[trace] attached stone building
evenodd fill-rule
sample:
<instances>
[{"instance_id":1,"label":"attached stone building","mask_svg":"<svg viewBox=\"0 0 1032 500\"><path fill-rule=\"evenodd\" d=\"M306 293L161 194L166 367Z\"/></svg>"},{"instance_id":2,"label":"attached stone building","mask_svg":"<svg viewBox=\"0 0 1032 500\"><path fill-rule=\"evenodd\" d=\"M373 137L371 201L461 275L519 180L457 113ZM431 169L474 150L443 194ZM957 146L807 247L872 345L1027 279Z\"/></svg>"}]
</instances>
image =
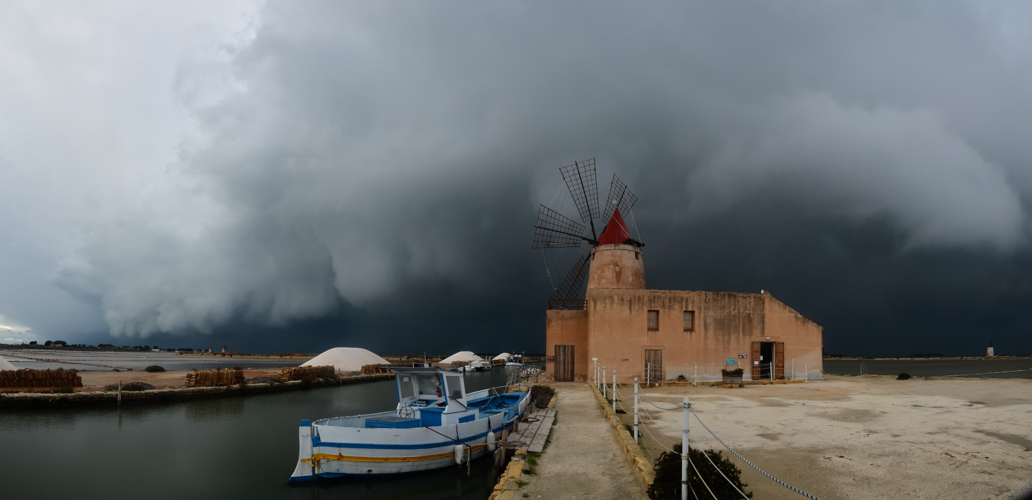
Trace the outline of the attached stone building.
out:
<instances>
[{"instance_id":1,"label":"attached stone building","mask_svg":"<svg viewBox=\"0 0 1032 500\"><path fill-rule=\"evenodd\" d=\"M743 367L745 379L823 378L823 328L765 292L755 293L654 290L646 289L641 248L628 244L600 244L592 249L584 310L548 310L546 314L546 352L550 357L545 370L558 381L592 379L595 359L611 373L615 369L619 380L676 380L681 374L690 380L697 375L699 381L720 380L722 368Z\"/></svg>"}]
</instances>

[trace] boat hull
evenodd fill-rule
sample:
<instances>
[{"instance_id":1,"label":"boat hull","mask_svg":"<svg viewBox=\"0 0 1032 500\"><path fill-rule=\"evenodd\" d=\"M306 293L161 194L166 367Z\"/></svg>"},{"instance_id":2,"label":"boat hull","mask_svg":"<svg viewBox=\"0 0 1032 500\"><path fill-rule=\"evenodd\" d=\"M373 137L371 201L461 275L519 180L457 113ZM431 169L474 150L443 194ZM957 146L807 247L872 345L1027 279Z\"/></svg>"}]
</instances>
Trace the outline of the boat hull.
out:
<instances>
[{"instance_id":1,"label":"boat hull","mask_svg":"<svg viewBox=\"0 0 1032 500\"><path fill-rule=\"evenodd\" d=\"M509 430L522 417L529 402L529 393L518 393L510 411L495 413L464 423L431 427L397 428L369 428L361 419L373 420L380 414L364 417L345 417L314 422L302 421L299 431L299 460L289 482L302 482L322 478L399 474L444 468L480 458L490 453L505 430Z\"/></svg>"}]
</instances>

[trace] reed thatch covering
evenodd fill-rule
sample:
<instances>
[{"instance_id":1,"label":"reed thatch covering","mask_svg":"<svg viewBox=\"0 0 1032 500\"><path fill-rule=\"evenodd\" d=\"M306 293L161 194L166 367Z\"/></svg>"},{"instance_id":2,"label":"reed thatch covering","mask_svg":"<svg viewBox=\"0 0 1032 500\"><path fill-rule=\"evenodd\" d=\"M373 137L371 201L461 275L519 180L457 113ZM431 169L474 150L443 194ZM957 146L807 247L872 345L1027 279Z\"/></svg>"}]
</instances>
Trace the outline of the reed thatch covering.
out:
<instances>
[{"instance_id":1,"label":"reed thatch covering","mask_svg":"<svg viewBox=\"0 0 1032 500\"><path fill-rule=\"evenodd\" d=\"M310 380L322 378L333 378L337 377L337 369L333 366L301 366L292 368L284 368L281 373L282 378L289 380Z\"/></svg>"},{"instance_id":2,"label":"reed thatch covering","mask_svg":"<svg viewBox=\"0 0 1032 500\"><path fill-rule=\"evenodd\" d=\"M22 369L20 370L6 370L0 371L0 387L15 387L19 388L40 387L83 387L81 377L73 370L48 370Z\"/></svg>"},{"instance_id":3,"label":"reed thatch covering","mask_svg":"<svg viewBox=\"0 0 1032 500\"><path fill-rule=\"evenodd\" d=\"M243 370L227 369L215 369L211 370L191 372L186 375L186 387L200 387L226 385L237 385L244 382Z\"/></svg>"}]
</instances>

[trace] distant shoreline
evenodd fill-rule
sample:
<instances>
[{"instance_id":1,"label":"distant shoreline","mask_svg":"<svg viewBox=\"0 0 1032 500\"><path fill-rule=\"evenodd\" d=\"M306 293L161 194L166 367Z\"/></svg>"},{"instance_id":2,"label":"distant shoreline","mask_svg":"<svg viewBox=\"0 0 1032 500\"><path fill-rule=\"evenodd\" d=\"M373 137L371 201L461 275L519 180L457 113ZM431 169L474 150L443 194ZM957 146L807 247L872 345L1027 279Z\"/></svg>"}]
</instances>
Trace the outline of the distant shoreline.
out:
<instances>
[{"instance_id":1,"label":"distant shoreline","mask_svg":"<svg viewBox=\"0 0 1032 500\"><path fill-rule=\"evenodd\" d=\"M318 379L310 381L288 381L280 383L249 383L241 385L206 387L166 387L143 391L121 391L121 404L116 391L73 392L69 393L25 392L0 393L0 409L47 409L89 406L108 406L174 403L191 400L249 396L268 393L358 384L393 379L393 374L347 376L336 379Z\"/></svg>"}]
</instances>

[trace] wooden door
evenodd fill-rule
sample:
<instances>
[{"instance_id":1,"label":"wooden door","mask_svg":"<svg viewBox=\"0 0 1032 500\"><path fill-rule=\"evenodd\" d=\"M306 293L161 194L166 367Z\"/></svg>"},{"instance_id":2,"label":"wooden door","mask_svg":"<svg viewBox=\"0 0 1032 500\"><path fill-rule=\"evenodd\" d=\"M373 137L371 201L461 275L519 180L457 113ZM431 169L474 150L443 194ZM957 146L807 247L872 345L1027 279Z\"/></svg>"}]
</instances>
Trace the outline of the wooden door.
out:
<instances>
[{"instance_id":1,"label":"wooden door","mask_svg":"<svg viewBox=\"0 0 1032 500\"><path fill-rule=\"evenodd\" d=\"M555 369L554 378L557 382L574 381L574 355L575 345L554 345L555 360L554 369Z\"/></svg>"},{"instance_id":2,"label":"wooden door","mask_svg":"<svg viewBox=\"0 0 1032 500\"><path fill-rule=\"evenodd\" d=\"M774 355L775 371L774 378L782 381L785 377L784 370L784 342L777 342L775 345L775 357Z\"/></svg>"},{"instance_id":3,"label":"wooden door","mask_svg":"<svg viewBox=\"0 0 1032 500\"><path fill-rule=\"evenodd\" d=\"M658 349L645 349L645 364L647 380L651 382L659 382L663 381L663 351Z\"/></svg>"},{"instance_id":4,"label":"wooden door","mask_svg":"<svg viewBox=\"0 0 1032 500\"><path fill-rule=\"evenodd\" d=\"M752 342L752 355L751 359L752 365L752 380L760 380L762 377L760 362L761 352L761 342Z\"/></svg>"}]
</instances>

